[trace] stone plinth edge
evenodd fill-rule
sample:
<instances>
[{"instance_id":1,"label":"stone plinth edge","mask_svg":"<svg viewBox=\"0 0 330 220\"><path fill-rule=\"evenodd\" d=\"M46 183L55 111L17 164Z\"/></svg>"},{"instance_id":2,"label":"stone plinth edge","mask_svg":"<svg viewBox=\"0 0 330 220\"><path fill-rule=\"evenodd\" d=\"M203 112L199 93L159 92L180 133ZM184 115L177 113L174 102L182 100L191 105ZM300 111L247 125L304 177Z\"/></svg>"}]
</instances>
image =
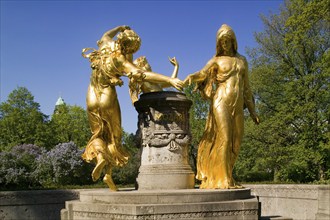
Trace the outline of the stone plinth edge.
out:
<instances>
[{"instance_id":1,"label":"stone plinth edge","mask_svg":"<svg viewBox=\"0 0 330 220\"><path fill-rule=\"evenodd\" d=\"M107 189L100 189L81 192L80 201L72 201L66 202L66 209L62 211L62 220L91 219L89 220L101 219L187 219L191 220L204 219L212 220L219 219L258 219L258 202L256 198L251 196L249 189L226 190L204 190L196 189L174 190L124 190L116 192L111 192Z\"/></svg>"}]
</instances>

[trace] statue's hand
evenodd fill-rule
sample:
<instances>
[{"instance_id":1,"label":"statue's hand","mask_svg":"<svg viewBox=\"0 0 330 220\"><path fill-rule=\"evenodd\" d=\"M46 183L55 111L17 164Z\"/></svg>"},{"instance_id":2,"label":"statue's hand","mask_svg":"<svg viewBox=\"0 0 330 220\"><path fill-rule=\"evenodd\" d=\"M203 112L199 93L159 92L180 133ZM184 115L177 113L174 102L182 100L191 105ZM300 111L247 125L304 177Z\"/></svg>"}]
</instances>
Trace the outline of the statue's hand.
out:
<instances>
[{"instance_id":1,"label":"statue's hand","mask_svg":"<svg viewBox=\"0 0 330 220\"><path fill-rule=\"evenodd\" d=\"M178 90L181 91L183 90L183 83L180 79L176 78L170 78L170 81L169 81L172 86Z\"/></svg>"},{"instance_id":2,"label":"statue's hand","mask_svg":"<svg viewBox=\"0 0 330 220\"><path fill-rule=\"evenodd\" d=\"M126 30L131 30L131 28L129 26L125 25L121 26L120 27L120 31L123 32Z\"/></svg>"},{"instance_id":3,"label":"statue's hand","mask_svg":"<svg viewBox=\"0 0 330 220\"><path fill-rule=\"evenodd\" d=\"M183 82L184 86L187 85L191 85L193 80L192 79L192 75L188 75Z\"/></svg>"},{"instance_id":4,"label":"statue's hand","mask_svg":"<svg viewBox=\"0 0 330 220\"><path fill-rule=\"evenodd\" d=\"M178 63L175 57L171 58L169 58L170 63L175 66L178 66Z\"/></svg>"}]
</instances>

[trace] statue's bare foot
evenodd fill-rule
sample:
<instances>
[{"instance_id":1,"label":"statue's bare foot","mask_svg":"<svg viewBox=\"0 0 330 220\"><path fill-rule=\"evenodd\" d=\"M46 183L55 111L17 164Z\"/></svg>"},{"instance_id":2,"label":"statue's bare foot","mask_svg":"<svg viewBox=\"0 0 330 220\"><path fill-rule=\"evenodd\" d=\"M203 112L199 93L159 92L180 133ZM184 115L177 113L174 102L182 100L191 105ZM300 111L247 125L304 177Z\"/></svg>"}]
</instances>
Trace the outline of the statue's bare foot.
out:
<instances>
[{"instance_id":1,"label":"statue's bare foot","mask_svg":"<svg viewBox=\"0 0 330 220\"><path fill-rule=\"evenodd\" d=\"M103 179L104 183L106 183L111 191L116 191L118 190L112 179L112 177L108 174L106 174Z\"/></svg>"},{"instance_id":2,"label":"statue's bare foot","mask_svg":"<svg viewBox=\"0 0 330 220\"><path fill-rule=\"evenodd\" d=\"M93 181L97 181L99 179L103 169L106 163L106 162L103 158L102 160L98 162L94 169L92 173L92 177Z\"/></svg>"}]
</instances>

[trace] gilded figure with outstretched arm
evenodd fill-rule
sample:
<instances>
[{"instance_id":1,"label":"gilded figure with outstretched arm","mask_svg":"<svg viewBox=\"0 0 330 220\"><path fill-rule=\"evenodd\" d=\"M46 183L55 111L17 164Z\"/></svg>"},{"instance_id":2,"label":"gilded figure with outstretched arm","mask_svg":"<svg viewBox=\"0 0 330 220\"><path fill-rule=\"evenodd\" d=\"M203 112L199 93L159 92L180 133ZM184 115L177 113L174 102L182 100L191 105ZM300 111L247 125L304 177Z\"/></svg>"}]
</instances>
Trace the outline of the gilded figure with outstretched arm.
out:
<instances>
[{"instance_id":1,"label":"gilded figure with outstretched arm","mask_svg":"<svg viewBox=\"0 0 330 220\"><path fill-rule=\"evenodd\" d=\"M144 93L155 92L163 91L164 88L167 88L172 86L171 84L167 82L157 83L148 82L142 79L135 80L134 78L131 78L129 84L129 90L131 99L133 104L138 100L138 97L140 93ZM141 56L136 59L133 62L137 67L146 71L152 71L151 67L148 61L145 56ZM171 78L176 78L178 74L179 65L175 57L171 58L169 58L170 63L174 66L174 69Z\"/></svg>"},{"instance_id":2,"label":"gilded figure with outstretched arm","mask_svg":"<svg viewBox=\"0 0 330 220\"><path fill-rule=\"evenodd\" d=\"M185 84L197 83L199 89L202 93L203 97L209 99L211 103L204 133L199 144L197 159L197 173L196 178L201 180L200 188L213 189L217 189L240 188L235 182L232 175L233 168L239 152L244 130L244 106L246 106L252 118L256 124L259 124L259 119L256 113L255 108L254 99L249 85L248 74L248 65L246 59L237 52L237 44L236 37L232 29L224 23L218 31L216 37L216 55L210 59L204 67L199 71L189 75L184 81Z\"/></svg>"},{"instance_id":3,"label":"gilded figure with outstretched arm","mask_svg":"<svg viewBox=\"0 0 330 220\"><path fill-rule=\"evenodd\" d=\"M103 180L111 190L117 190L112 178L112 170L114 166L122 166L127 163L129 155L124 149L121 143L122 135L120 108L115 87L123 85L123 81L119 77L124 76L138 80L142 79L146 81L157 83L168 83L181 91L183 85L182 81L176 78L172 78L148 71L140 69L132 63L132 56L140 47L141 41L138 35L127 26L119 26L106 32L97 43L99 49L87 48L83 49L83 56L90 59L92 73L86 99L88 116L89 121L92 133L92 136L87 145L84 153L81 157L88 162L95 161L96 165L92 173L92 177L94 181L98 180L104 171L105 174ZM88 51L93 51L88 54L85 53ZM113 39L116 35L117 39Z\"/></svg>"}]
</instances>

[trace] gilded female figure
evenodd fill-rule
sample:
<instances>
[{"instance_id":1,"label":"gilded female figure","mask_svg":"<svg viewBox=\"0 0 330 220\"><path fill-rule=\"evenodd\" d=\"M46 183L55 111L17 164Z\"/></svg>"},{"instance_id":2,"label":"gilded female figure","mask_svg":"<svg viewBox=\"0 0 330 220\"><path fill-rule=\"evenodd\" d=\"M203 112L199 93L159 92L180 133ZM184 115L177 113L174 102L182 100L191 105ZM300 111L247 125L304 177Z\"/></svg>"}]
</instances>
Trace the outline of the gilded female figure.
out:
<instances>
[{"instance_id":1,"label":"gilded female figure","mask_svg":"<svg viewBox=\"0 0 330 220\"><path fill-rule=\"evenodd\" d=\"M253 96L249 86L248 75L248 65L246 59L237 52L237 44L236 37L232 29L224 23L218 31L216 37L216 53L201 70L192 74L188 75L184 82L186 84L190 84L196 82L204 97L210 99L211 103L204 133L199 144L197 160L197 179L201 180L200 188L208 188L206 189L218 188L223 189L240 187L236 185L232 175L233 168L238 155L243 135L244 109L244 105L248 108L250 115L257 125L260 121L256 114Z\"/></svg>"},{"instance_id":2,"label":"gilded female figure","mask_svg":"<svg viewBox=\"0 0 330 220\"><path fill-rule=\"evenodd\" d=\"M143 80L157 83L166 82L178 89L182 89L183 84L179 79L175 79L137 68L132 62L132 54L136 52L140 47L141 41L138 35L127 26L120 26L106 32L98 42L98 50L87 48L83 49L83 56L89 59L91 64L92 72L87 94L87 109L89 121L92 133L92 136L88 143L82 158L88 162L95 161L96 165L92 173L92 177L95 182L99 178L104 170L105 174L103 180L111 190L116 190L116 186L113 182L111 173L114 166L122 166L128 161L128 155L121 143L122 135L120 107L117 97L115 86L121 86L123 83L120 77L125 76L139 80ZM90 50L93 51L88 54L85 53ZM116 40L113 39L117 36Z\"/></svg>"}]
</instances>

